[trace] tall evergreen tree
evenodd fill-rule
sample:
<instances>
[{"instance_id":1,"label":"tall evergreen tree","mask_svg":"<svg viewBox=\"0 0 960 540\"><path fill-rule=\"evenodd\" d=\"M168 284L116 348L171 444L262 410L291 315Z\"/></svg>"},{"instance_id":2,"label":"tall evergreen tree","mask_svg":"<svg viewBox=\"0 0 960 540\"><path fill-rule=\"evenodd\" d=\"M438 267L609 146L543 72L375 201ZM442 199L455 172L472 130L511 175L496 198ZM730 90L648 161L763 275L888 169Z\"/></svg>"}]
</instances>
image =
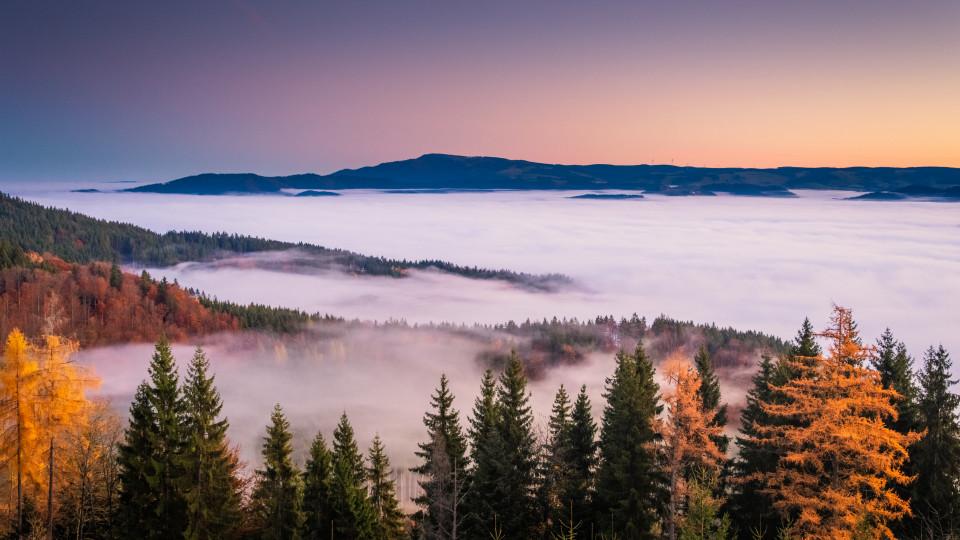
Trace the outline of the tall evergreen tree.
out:
<instances>
[{"instance_id":1,"label":"tall evergreen tree","mask_svg":"<svg viewBox=\"0 0 960 540\"><path fill-rule=\"evenodd\" d=\"M261 536L264 540L296 540L301 538L300 531L303 520L302 506L302 489L300 481L300 472L293 463L292 456L290 425L278 403L271 414L271 424L267 426L267 432L261 452L264 460L263 468L256 471L256 483L252 497L263 524Z\"/></svg>"},{"instance_id":2,"label":"tall evergreen tree","mask_svg":"<svg viewBox=\"0 0 960 540\"><path fill-rule=\"evenodd\" d=\"M500 409L498 431L503 442L505 470L506 474L501 480L504 485L502 496L494 502L498 508L498 521L506 538L526 538L532 534L535 523L534 493L537 459L533 429L533 416L529 401L530 395L526 390L527 380L522 363L514 351L499 379L498 398Z\"/></svg>"},{"instance_id":3,"label":"tall evergreen tree","mask_svg":"<svg viewBox=\"0 0 960 540\"><path fill-rule=\"evenodd\" d=\"M909 356L903 343L894 339L892 332L888 327L877 341L877 356L871 360L872 367L880 373L881 384L886 388L894 389L901 397L896 403L897 419L890 421L890 427L896 431L903 434L917 430L917 409L918 389L914 380L913 361Z\"/></svg>"},{"instance_id":4,"label":"tall evergreen tree","mask_svg":"<svg viewBox=\"0 0 960 540\"><path fill-rule=\"evenodd\" d=\"M185 441L182 426L185 416L185 405L180 387L176 366L166 337L162 336L156 345L154 354L149 369L152 384L149 390L148 397L156 418L155 431L149 433L154 451L151 468L146 479L156 494L156 506L154 511L157 515L160 536L167 538L178 536L187 528L186 511L186 502L179 488L179 483L184 474L183 454Z\"/></svg>"},{"instance_id":5,"label":"tall evergreen tree","mask_svg":"<svg viewBox=\"0 0 960 540\"><path fill-rule=\"evenodd\" d=\"M156 512L156 495L147 478L152 474L152 458L155 452L154 439L151 434L156 428L156 416L150 404L148 384L144 381L138 387L130 409L130 421L124 433L124 439L118 449L119 473L119 484L117 525L120 537L129 539L146 538L158 538L158 525Z\"/></svg>"},{"instance_id":6,"label":"tall evergreen tree","mask_svg":"<svg viewBox=\"0 0 960 540\"><path fill-rule=\"evenodd\" d=\"M712 426L718 426L722 429L726 427L728 420L727 404L721 404L721 394L718 377L715 373L712 363L712 358L705 346L701 346L694 358L697 373L701 381L700 389L698 393L704 412L713 414ZM726 454L729 448L730 438L722 434L712 439L722 453Z\"/></svg>"},{"instance_id":7,"label":"tall evergreen tree","mask_svg":"<svg viewBox=\"0 0 960 540\"><path fill-rule=\"evenodd\" d=\"M777 366L768 354L764 354L752 379L753 386L748 391L746 397L746 405L741 413L741 424L740 435L736 440L739 451L733 465L733 490L729 501L730 513L737 517L739 536L744 539L765 536L764 531L774 531L779 520L772 506L773 502L769 494L763 491L764 485L758 480L749 478L758 473L765 474L776 470L779 455L771 449L762 447L755 441L759 434L757 429L772 425L775 420L764 409L763 404L773 402L771 386L777 373Z\"/></svg>"},{"instance_id":8,"label":"tall evergreen tree","mask_svg":"<svg viewBox=\"0 0 960 540\"><path fill-rule=\"evenodd\" d=\"M186 445L183 462L183 491L187 506L188 526L183 537L192 540L215 539L228 537L240 522L240 495L236 489L236 468L230 454L226 439L227 419L221 419L222 402L219 393L214 385L214 375L208 375L209 365L203 350L198 347L189 366L183 392L186 412L183 430Z\"/></svg>"},{"instance_id":9,"label":"tall evergreen tree","mask_svg":"<svg viewBox=\"0 0 960 540\"><path fill-rule=\"evenodd\" d=\"M486 538L494 529L494 519L497 511L496 498L500 495L501 479L506 473L504 466L504 445L498 429L500 413L500 408L496 394L496 382L492 371L487 369L482 380L480 393L475 401L470 421L471 459L474 465L471 476L471 487L466 498L466 530L471 538Z\"/></svg>"},{"instance_id":10,"label":"tall evergreen tree","mask_svg":"<svg viewBox=\"0 0 960 540\"><path fill-rule=\"evenodd\" d=\"M439 387L431 400L433 411L425 413L423 421L428 433L427 441L419 444L419 450L415 453L424 463L411 470L421 476L420 485L424 493L414 501L423 509L424 520L421 526L426 538L437 539L456 538L466 515L462 504L468 489L467 465L467 442L459 421L459 413L453 406L454 397L450 392L446 376L442 374Z\"/></svg>"},{"instance_id":11,"label":"tall evergreen tree","mask_svg":"<svg viewBox=\"0 0 960 540\"><path fill-rule=\"evenodd\" d=\"M617 364L613 376L607 379L605 396L607 404L604 410L599 444L600 462L596 479L597 518L602 523L602 531L630 538L654 538L653 528L663 507L665 495L663 475L658 466L657 445L660 437L653 424L663 408L658 395L659 387L654 381L655 369L639 342L633 355L619 351L616 357Z\"/></svg>"},{"instance_id":12,"label":"tall evergreen tree","mask_svg":"<svg viewBox=\"0 0 960 540\"><path fill-rule=\"evenodd\" d=\"M356 442L353 429L345 412L334 432L333 455L332 502L331 508L334 532L337 538L350 539L363 539L372 537L374 532L375 518L365 485L367 474L363 457Z\"/></svg>"},{"instance_id":13,"label":"tall evergreen tree","mask_svg":"<svg viewBox=\"0 0 960 540\"><path fill-rule=\"evenodd\" d=\"M581 531L590 531L596 524L592 503L593 493L593 481L597 459L597 443L596 439L597 427L592 415L591 404L586 392L586 386L582 385L573 407L569 435L570 440L569 453L565 461L569 466L567 480L561 494L561 500L566 501L571 513L567 518L572 526L580 523Z\"/></svg>"},{"instance_id":14,"label":"tall evergreen tree","mask_svg":"<svg viewBox=\"0 0 960 540\"><path fill-rule=\"evenodd\" d=\"M381 439L377 434L369 451L369 459L370 465L367 470L367 478L370 488L370 495L369 499L373 509L375 521L371 538L375 540L397 540L403 537L404 531L404 513L399 509L394 482L390 476L392 472L389 459L385 454Z\"/></svg>"},{"instance_id":15,"label":"tall evergreen tree","mask_svg":"<svg viewBox=\"0 0 960 540\"><path fill-rule=\"evenodd\" d=\"M571 473L571 464L567 462L571 455L571 409L570 400L565 388L561 384L556 395L548 425L549 431L541 466L541 481L538 490L537 500L541 510L541 520L556 532L561 531L560 521L570 518L570 502L566 497L567 484Z\"/></svg>"},{"instance_id":16,"label":"tall evergreen tree","mask_svg":"<svg viewBox=\"0 0 960 540\"><path fill-rule=\"evenodd\" d=\"M303 483L304 483L303 507L305 518L303 531L303 539L308 540L325 540L331 538L332 532L331 528L332 516L331 508L332 502L333 457L320 431L318 432L310 448L309 457L305 466Z\"/></svg>"},{"instance_id":17,"label":"tall evergreen tree","mask_svg":"<svg viewBox=\"0 0 960 540\"><path fill-rule=\"evenodd\" d=\"M925 538L944 537L960 529L960 493L957 486L960 481L960 422L958 422L957 409L960 404L960 397L949 389L958 381L950 379L952 363L947 352L942 346L936 349L930 347L926 353L924 366L918 377L920 386L918 399L919 427L926 430L925 436L912 447L913 470L917 476L913 484L912 508L923 528Z\"/></svg>"}]
</instances>

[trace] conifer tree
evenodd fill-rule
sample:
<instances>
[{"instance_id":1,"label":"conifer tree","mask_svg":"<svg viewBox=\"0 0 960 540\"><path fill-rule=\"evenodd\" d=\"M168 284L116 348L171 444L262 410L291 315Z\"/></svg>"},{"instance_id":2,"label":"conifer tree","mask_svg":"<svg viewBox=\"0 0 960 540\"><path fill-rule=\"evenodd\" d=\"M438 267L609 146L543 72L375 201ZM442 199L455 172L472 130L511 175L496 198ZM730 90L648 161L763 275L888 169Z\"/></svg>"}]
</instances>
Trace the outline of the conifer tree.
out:
<instances>
[{"instance_id":1,"label":"conifer tree","mask_svg":"<svg viewBox=\"0 0 960 540\"><path fill-rule=\"evenodd\" d=\"M719 515L722 501L714 496L719 487L719 480L714 473L702 468L696 468L687 480L689 501L687 511L681 524L679 534L680 540L724 540L728 537L732 524L728 514Z\"/></svg>"},{"instance_id":2,"label":"conifer tree","mask_svg":"<svg viewBox=\"0 0 960 540\"><path fill-rule=\"evenodd\" d=\"M632 355L620 351L616 356L617 365L612 377L607 379L605 396L607 403L603 415L599 445L600 462L596 478L597 519L602 523L602 532L630 538L654 538L653 528L663 507L665 482L658 464L659 433L654 429L654 422L664 407L659 403L659 387L654 381L654 367L642 347L640 342Z\"/></svg>"},{"instance_id":3,"label":"conifer tree","mask_svg":"<svg viewBox=\"0 0 960 540\"><path fill-rule=\"evenodd\" d=\"M256 483L252 496L252 500L263 525L261 536L264 540L298 540L303 519L302 506L302 491L300 472L293 463L292 456L290 425L278 403L271 414L271 423L266 427L267 432L261 452L264 461L263 468L256 471Z\"/></svg>"},{"instance_id":4,"label":"conifer tree","mask_svg":"<svg viewBox=\"0 0 960 540\"><path fill-rule=\"evenodd\" d=\"M423 464L411 470L421 476L420 486L425 492L414 501L423 509L424 521L421 526L426 538L456 538L467 515L462 507L468 488L467 465L467 442L460 424L458 411L453 408L454 397L450 392L446 376L442 374L439 387L431 400L433 411L425 413L423 421L428 433L428 441L420 444L416 456L423 460Z\"/></svg>"},{"instance_id":5,"label":"conifer tree","mask_svg":"<svg viewBox=\"0 0 960 540\"><path fill-rule=\"evenodd\" d=\"M719 379L715 373L712 363L712 358L705 346L701 346L694 358L697 374L701 382L698 394L704 410L713 414L711 425L720 427L721 433L715 437L714 442L723 454L727 453L731 439L721 432L726 426L728 419L727 404L721 404L721 393L719 383Z\"/></svg>"},{"instance_id":6,"label":"conifer tree","mask_svg":"<svg viewBox=\"0 0 960 540\"><path fill-rule=\"evenodd\" d=\"M776 471L748 477L763 482L782 515L794 520L791 526L793 532L811 538L833 538L859 528L871 535L883 537L891 534L888 524L909 512L908 503L897 496L892 486L910 481L900 470L907 457L905 448L919 437L915 434L904 436L886 427L883 420L897 414L892 402L898 397L895 391L881 387L878 373L863 367L872 350L861 345L849 310L835 306L830 328L819 335L831 341L828 357L798 358L789 362L794 378L772 389L784 400L764 404L763 409L774 417L791 421L756 428L758 435L751 442L765 448L772 448L781 454Z\"/></svg>"},{"instance_id":7,"label":"conifer tree","mask_svg":"<svg viewBox=\"0 0 960 540\"><path fill-rule=\"evenodd\" d=\"M493 529L497 508L494 503L500 495L500 480L506 473L504 462L504 445L498 428L500 421L500 409L496 395L496 381L491 370L487 369L482 380L480 393L475 401L470 421L471 459L474 465L470 481L471 488L467 495L466 502L467 514L466 530L472 538L485 538Z\"/></svg>"},{"instance_id":8,"label":"conifer tree","mask_svg":"<svg viewBox=\"0 0 960 540\"><path fill-rule=\"evenodd\" d=\"M404 514L400 509L396 498L394 481L389 477L392 473L389 459L385 454L381 439L377 434L369 451L369 459L370 465L367 470L367 477L370 488L370 502L373 509L375 521L371 538L375 540L396 540L402 538L404 531Z\"/></svg>"},{"instance_id":9,"label":"conifer tree","mask_svg":"<svg viewBox=\"0 0 960 540\"><path fill-rule=\"evenodd\" d=\"M537 500L542 511L541 520L552 529L560 531L560 520L570 517L570 502L566 498L567 485L571 472L571 464L567 461L571 456L571 409L569 397L562 383L556 395L548 425L549 431L541 466L541 481L538 489Z\"/></svg>"},{"instance_id":10,"label":"conifer tree","mask_svg":"<svg viewBox=\"0 0 960 540\"><path fill-rule=\"evenodd\" d=\"M566 482L560 496L570 509L569 521L571 526L580 524L582 531L590 531L596 520L592 509L593 481L597 460L597 443L596 439L597 427L592 415L591 404L586 392L586 386L582 385L571 414L569 454L566 460L569 468Z\"/></svg>"},{"instance_id":11,"label":"conifer tree","mask_svg":"<svg viewBox=\"0 0 960 540\"><path fill-rule=\"evenodd\" d=\"M367 475L363 457L354 438L354 432L345 412L334 432L333 453L332 503L331 510L335 537L349 540L370 538L374 533L375 518L365 485Z\"/></svg>"},{"instance_id":12,"label":"conifer tree","mask_svg":"<svg viewBox=\"0 0 960 540\"><path fill-rule=\"evenodd\" d=\"M183 427L185 441L183 491L187 506L188 525L183 537L191 540L214 539L228 537L239 523L240 495L235 488L235 466L230 457L226 434L228 420L221 417L222 403L219 392L214 385L214 375L208 375L209 365L203 350L198 347L190 363L183 393L186 411Z\"/></svg>"},{"instance_id":13,"label":"conifer tree","mask_svg":"<svg viewBox=\"0 0 960 540\"><path fill-rule=\"evenodd\" d=\"M877 341L876 352L876 357L871 359L872 366L880 375L881 384L886 388L894 389L901 397L896 401L897 418L888 424L891 428L900 433L904 434L917 430L917 407L918 389L914 381L913 360L908 356L904 343L894 339L892 332L888 327Z\"/></svg>"},{"instance_id":14,"label":"conifer tree","mask_svg":"<svg viewBox=\"0 0 960 540\"><path fill-rule=\"evenodd\" d=\"M936 349L930 347L926 353L924 366L919 374L918 419L920 428L925 430L925 435L912 447L913 470L917 476L913 484L913 499L911 503L925 537L945 537L960 529L960 493L957 486L960 481L960 425L956 411L960 405L960 397L949 389L958 381L950 379L952 363L947 352L942 346Z\"/></svg>"},{"instance_id":15,"label":"conifer tree","mask_svg":"<svg viewBox=\"0 0 960 540\"><path fill-rule=\"evenodd\" d=\"M152 440L153 453L147 479L155 495L156 504L154 511L157 517L157 530L162 537L170 538L182 534L187 527L186 513L186 502L179 488L179 484L184 474L184 435L182 427L185 416L185 405L179 383L176 365L165 335L161 337L156 345L149 369L151 384L147 395L155 416L154 430L147 434Z\"/></svg>"},{"instance_id":16,"label":"conifer tree","mask_svg":"<svg viewBox=\"0 0 960 540\"><path fill-rule=\"evenodd\" d=\"M124 441L119 446L118 451L120 491L118 495L118 511L117 520L120 536L127 539L146 538L157 538L157 517L155 513L155 495L148 478L152 473L152 457L155 453L154 438L150 436L156 425L156 416L150 404L148 384L144 381L138 387L130 409L130 419L124 434Z\"/></svg>"},{"instance_id":17,"label":"conifer tree","mask_svg":"<svg viewBox=\"0 0 960 540\"><path fill-rule=\"evenodd\" d=\"M702 402L701 383L697 372L680 352L676 352L666 360L665 375L669 386L664 395L669 414L666 420L657 424L662 436L664 449L663 469L668 476L668 488L669 498L666 516L666 536L671 540L675 538L687 494L686 477L693 471L707 471L712 475L717 475L725 457L715 442L722 428L713 422L714 410L705 409Z\"/></svg>"},{"instance_id":18,"label":"conifer tree","mask_svg":"<svg viewBox=\"0 0 960 540\"><path fill-rule=\"evenodd\" d=\"M309 457L305 466L303 481L304 485L303 508L305 517L303 539L308 540L325 540L331 537L332 508L333 457L320 431L318 432L310 448Z\"/></svg>"},{"instance_id":19,"label":"conifer tree","mask_svg":"<svg viewBox=\"0 0 960 540\"><path fill-rule=\"evenodd\" d=\"M733 464L733 491L729 501L731 513L738 518L740 538L753 538L773 529L778 520L774 511L770 495L764 492L763 484L756 479L759 475L775 472L779 455L771 448L761 447L757 439L759 429L773 424L774 419L764 411L763 404L773 402L771 387L777 374L777 366L768 354L764 354L752 379L753 386L747 391L745 408L741 411L741 424L740 435L736 440L739 451L736 459Z\"/></svg>"},{"instance_id":20,"label":"conifer tree","mask_svg":"<svg viewBox=\"0 0 960 540\"><path fill-rule=\"evenodd\" d=\"M537 459L533 429L533 416L526 387L527 381L522 362L513 351L500 377L498 388L499 418L498 430L503 443L505 476L500 479L503 485L503 495L494 502L497 508L498 520L505 536L511 538L529 537L535 524L534 494Z\"/></svg>"}]
</instances>

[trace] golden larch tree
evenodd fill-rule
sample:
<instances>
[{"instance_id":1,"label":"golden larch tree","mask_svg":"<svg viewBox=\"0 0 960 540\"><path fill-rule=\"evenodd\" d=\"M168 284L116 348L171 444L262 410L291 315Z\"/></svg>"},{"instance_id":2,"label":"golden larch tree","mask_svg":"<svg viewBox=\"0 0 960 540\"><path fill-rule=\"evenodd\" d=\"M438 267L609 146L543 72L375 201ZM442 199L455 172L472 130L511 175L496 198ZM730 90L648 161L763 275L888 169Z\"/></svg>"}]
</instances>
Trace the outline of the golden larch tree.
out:
<instances>
[{"instance_id":1,"label":"golden larch tree","mask_svg":"<svg viewBox=\"0 0 960 540\"><path fill-rule=\"evenodd\" d=\"M894 403L900 396L893 390L883 388L878 373L864 367L865 360L873 356L873 349L861 344L849 309L835 306L830 327L818 335L831 341L828 356L786 358L795 376L782 385L772 387L775 400L762 404L763 410L779 420L776 425L757 427L758 435L750 440L781 455L776 471L758 474L750 478L761 481L773 499L775 508L785 517L793 520L792 534L806 538L849 538L855 535L873 538L893 538L888 523L910 513L908 502L897 496L892 486L912 481L901 469L908 456L906 447L921 436L913 433L903 435L887 427L884 420L897 418Z\"/></svg>"},{"instance_id":2,"label":"golden larch tree","mask_svg":"<svg viewBox=\"0 0 960 540\"><path fill-rule=\"evenodd\" d=\"M663 399L668 409L668 417L658 423L663 440L664 467L669 483L669 497L667 515L667 536L671 539L676 538L676 530L681 509L687 495L686 473L694 467L700 467L706 470L717 470L725 457L714 442L722 432L723 427L712 425L715 411L705 411L699 396L701 380L691 361L677 350L667 359L664 370L667 384Z\"/></svg>"}]
</instances>

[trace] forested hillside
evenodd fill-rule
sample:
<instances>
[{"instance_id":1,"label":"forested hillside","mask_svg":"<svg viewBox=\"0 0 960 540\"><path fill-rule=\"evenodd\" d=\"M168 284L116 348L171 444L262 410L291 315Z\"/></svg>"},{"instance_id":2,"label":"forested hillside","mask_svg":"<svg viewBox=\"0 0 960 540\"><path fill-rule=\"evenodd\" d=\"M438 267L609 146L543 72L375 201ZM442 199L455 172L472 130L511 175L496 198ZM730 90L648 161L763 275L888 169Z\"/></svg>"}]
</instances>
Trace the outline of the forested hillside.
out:
<instances>
[{"instance_id":1,"label":"forested hillside","mask_svg":"<svg viewBox=\"0 0 960 540\"><path fill-rule=\"evenodd\" d=\"M667 539L950 538L960 525L960 452L959 396L952 389L950 354L942 348L929 348L918 366L888 330L870 347L857 330L850 310L837 307L826 330L815 332L807 321L782 355L761 357L749 388L743 424L734 438L728 426L728 395L722 394L713 357L704 347L691 356L680 348L657 364L642 345L613 353L602 402L592 403L584 388L558 388L542 432L531 407L527 368L515 352L498 369L485 371L474 403L457 401L444 374L430 397L424 395L423 432L413 469L420 488L412 507L400 500L388 445L379 436L360 442L345 411L332 433L317 432L305 455L293 452L293 428L278 403L264 429L259 462L246 466L228 439L229 425L207 354L201 348L180 368L162 337L131 405L126 427L105 403L89 402L83 392L97 383L95 374L78 370L68 361L77 344L53 336L30 340L16 329L8 335L0 368L0 396L19 413L4 415L0 441L10 459L0 497L0 530L9 537L100 538L191 538L486 539L490 538L567 539L663 538Z\"/></svg>"},{"instance_id":2,"label":"forested hillside","mask_svg":"<svg viewBox=\"0 0 960 540\"><path fill-rule=\"evenodd\" d=\"M308 255L297 259L298 264L359 274L404 277L409 269L433 268L470 278L502 280L536 290L550 290L569 283L569 279L560 275L539 276L509 271L460 266L449 262L432 260L410 261L367 256L343 250L301 243L283 242L227 233L177 232L171 231L161 235L134 225L96 219L66 210L49 208L0 193L0 236L25 251L52 254L66 261L85 264L100 261L134 264L142 266L169 266L188 261L203 261L255 252L297 250Z\"/></svg>"}]
</instances>

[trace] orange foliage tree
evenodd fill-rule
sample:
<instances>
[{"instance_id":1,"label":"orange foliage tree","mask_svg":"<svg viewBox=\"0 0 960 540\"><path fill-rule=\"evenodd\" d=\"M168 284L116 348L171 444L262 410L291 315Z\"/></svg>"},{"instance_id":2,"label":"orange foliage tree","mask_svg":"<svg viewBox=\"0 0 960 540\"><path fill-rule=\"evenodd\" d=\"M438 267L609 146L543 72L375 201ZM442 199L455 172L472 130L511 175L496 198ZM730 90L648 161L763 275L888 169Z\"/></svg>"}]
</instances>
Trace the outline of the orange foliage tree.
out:
<instances>
[{"instance_id":1,"label":"orange foliage tree","mask_svg":"<svg viewBox=\"0 0 960 540\"><path fill-rule=\"evenodd\" d=\"M676 538L676 529L681 507L687 495L686 473L694 466L709 470L716 470L725 458L714 441L722 432L722 426L711 425L716 411L705 411L699 396L701 381L693 364L678 350L668 357L664 371L668 386L662 397L668 408L668 418L658 424L663 439L664 467L669 483L669 498L667 516L667 536L671 539Z\"/></svg>"},{"instance_id":2,"label":"orange foliage tree","mask_svg":"<svg viewBox=\"0 0 960 540\"><path fill-rule=\"evenodd\" d=\"M47 491L48 527L52 518L53 465L56 440L67 430L86 421L87 403L84 390L99 382L84 370L70 363L68 358L77 348L77 343L54 336L45 336L42 345L32 345L19 330L14 329L8 337L0 375L0 402L2 406L0 445L12 480L16 477L17 496L16 505L16 527L22 527L24 490L28 490L36 497Z\"/></svg>"},{"instance_id":3,"label":"orange foliage tree","mask_svg":"<svg viewBox=\"0 0 960 540\"><path fill-rule=\"evenodd\" d=\"M908 502L897 496L893 485L911 482L901 469L908 456L906 447L921 436L913 433L904 435L886 427L884 420L897 417L894 402L900 397L895 391L883 387L878 373L864 367L864 361L873 356L873 349L861 344L849 309L835 306L830 328L817 335L830 340L829 356L803 357L785 360L796 375L782 385L772 387L774 399L762 405L763 410L779 420L776 425L757 427L758 434L751 441L782 456L775 471L757 474L748 479L759 480L774 500L774 506L785 518L793 520L791 533L806 538L849 538L855 534L873 538L893 538L888 523L910 513Z\"/></svg>"}]
</instances>

